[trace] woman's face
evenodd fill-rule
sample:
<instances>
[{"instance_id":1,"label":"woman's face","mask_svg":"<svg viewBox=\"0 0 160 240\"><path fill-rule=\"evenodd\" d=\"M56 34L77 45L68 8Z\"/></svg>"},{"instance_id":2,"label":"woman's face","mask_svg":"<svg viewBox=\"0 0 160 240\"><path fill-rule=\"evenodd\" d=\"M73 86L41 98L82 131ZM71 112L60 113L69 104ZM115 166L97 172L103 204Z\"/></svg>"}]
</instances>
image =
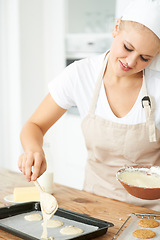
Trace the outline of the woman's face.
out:
<instances>
[{"instance_id":1,"label":"woman's face","mask_svg":"<svg viewBox=\"0 0 160 240\"><path fill-rule=\"evenodd\" d=\"M123 30L119 30L118 25L118 23L115 27L113 34L114 40L111 47L110 52L109 62L112 69L117 77L123 77L128 76L139 73L140 72L150 64L152 60L158 53L159 47L159 43L152 32L148 30L140 29L135 29L132 25L128 26L126 26Z\"/></svg>"}]
</instances>

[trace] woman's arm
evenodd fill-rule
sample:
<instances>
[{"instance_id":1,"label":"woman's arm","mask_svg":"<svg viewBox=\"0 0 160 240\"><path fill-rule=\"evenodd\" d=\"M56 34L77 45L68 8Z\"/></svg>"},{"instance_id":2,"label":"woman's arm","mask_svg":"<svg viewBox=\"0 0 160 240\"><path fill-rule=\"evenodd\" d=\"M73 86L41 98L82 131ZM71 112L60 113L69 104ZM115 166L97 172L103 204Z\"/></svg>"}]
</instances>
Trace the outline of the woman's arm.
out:
<instances>
[{"instance_id":1,"label":"woman's arm","mask_svg":"<svg viewBox=\"0 0 160 240\"><path fill-rule=\"evenodd\" d=\"M26 177L28 181L33 181L43 174L46 169L46 161L44 153L42 146L43 146L43 137L49 128L66 112L66 109L64 109L58 106L53 99L50 94L48 94L33 114L28 120L23 127L21 133L21 137L20 135L22 145L24 150L24 153L19 157L18 166L19 168L23 173ZM33 168L33 174L32 171L32 166Z\"/></svg>"}]
</instances>

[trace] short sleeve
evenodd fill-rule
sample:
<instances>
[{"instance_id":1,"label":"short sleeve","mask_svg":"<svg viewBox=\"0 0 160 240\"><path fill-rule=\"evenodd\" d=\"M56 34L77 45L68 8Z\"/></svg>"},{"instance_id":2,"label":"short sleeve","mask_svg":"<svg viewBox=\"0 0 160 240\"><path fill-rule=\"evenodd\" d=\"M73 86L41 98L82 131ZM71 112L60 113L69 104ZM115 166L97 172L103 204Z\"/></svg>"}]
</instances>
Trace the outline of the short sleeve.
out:
<instances>
[{"instance_id":1,"label":"short sleeve","mask_svg":"<svg viewBox=\"0 0 160 240\"><path fill-rule=\"evenodd\" d=\"M55 78L48 84L48 88L51 95L54 100L58 105L64 109L68 109L71 107L76 105L74 97L74 90L77 79L77 77L75 63L73 63L68 66Z\"/></svg>"}]
</instances>

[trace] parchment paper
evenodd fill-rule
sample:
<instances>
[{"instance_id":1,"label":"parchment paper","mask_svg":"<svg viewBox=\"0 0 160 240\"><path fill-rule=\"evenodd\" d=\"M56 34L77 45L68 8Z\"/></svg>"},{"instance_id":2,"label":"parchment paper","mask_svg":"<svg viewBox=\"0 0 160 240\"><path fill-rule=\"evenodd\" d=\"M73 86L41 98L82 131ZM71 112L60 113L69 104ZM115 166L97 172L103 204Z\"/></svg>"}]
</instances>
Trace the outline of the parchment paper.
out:
<instances>
[{"instance_id":1,"label":"parchment paper","mask_svg":"<svg viewBox=\"0 0 160 240\"><path fill-rule=\"evenodd\" d=\"M133 220L132 221L120 235L118 238L115 239L120 240L134 240L136 239L133 235L132 233L136 230L139 229L149 229L155 232L156 234L156 236L152 239L157 240L159 240L160 238L160 226L155 228L144 228L139 226L138 223L140 219L141 218L136 217L138 216L133 216ZM160 222L159 220L155 219L156 221Z\"/></svg>"},{"instance_id":2,"label":"parchment paper","mask_svg":"<svg viewBox=\"0 0 160 240\"><path fill-rule=\"evenodd\" d=\"M56 228L47 228L48 232L48 237L54 237L54 240L64 240L71 239L75 236L77 236L92 232L97 230L99 228L97 227L79 222L62 217L60 217L55 215L51 218L53 219L62 221L64 224L63 226ZM41 211L33 211L31 212L25 213L6 218L0 220L0 224L3 226L5 226L9 227L13 229L29 235L29 236L34 237L38 239L41 239L43 228L42 226L43 220L39 221L28 221L24 219L24 216L32 214L40 214L42 215ZM71 235L65 236L60 233L60 230L66 226L70 226L71 225L81 228L84 232L80 234L76 235Z\"/></svg>"}]
</instances>

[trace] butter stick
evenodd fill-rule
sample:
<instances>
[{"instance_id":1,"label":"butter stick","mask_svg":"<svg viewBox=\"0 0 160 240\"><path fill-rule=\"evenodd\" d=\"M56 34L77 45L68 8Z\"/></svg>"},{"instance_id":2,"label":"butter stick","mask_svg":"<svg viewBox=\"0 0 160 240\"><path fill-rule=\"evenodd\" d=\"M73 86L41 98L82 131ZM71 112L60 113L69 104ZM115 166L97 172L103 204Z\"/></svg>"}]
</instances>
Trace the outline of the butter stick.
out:
<instances>
[{"instance_id":1,"label":"butter stick","mask_svg":"<svg viewBox=\"0 0 160 240\"><path fill-rule=\"evenodd\" d=\"M14 202L27 202L36 201L40 201L40 194L37 188L35 187L17 187L13 189L15 190L13 192L14 198Z\"/></svg>"}]
</instances>

